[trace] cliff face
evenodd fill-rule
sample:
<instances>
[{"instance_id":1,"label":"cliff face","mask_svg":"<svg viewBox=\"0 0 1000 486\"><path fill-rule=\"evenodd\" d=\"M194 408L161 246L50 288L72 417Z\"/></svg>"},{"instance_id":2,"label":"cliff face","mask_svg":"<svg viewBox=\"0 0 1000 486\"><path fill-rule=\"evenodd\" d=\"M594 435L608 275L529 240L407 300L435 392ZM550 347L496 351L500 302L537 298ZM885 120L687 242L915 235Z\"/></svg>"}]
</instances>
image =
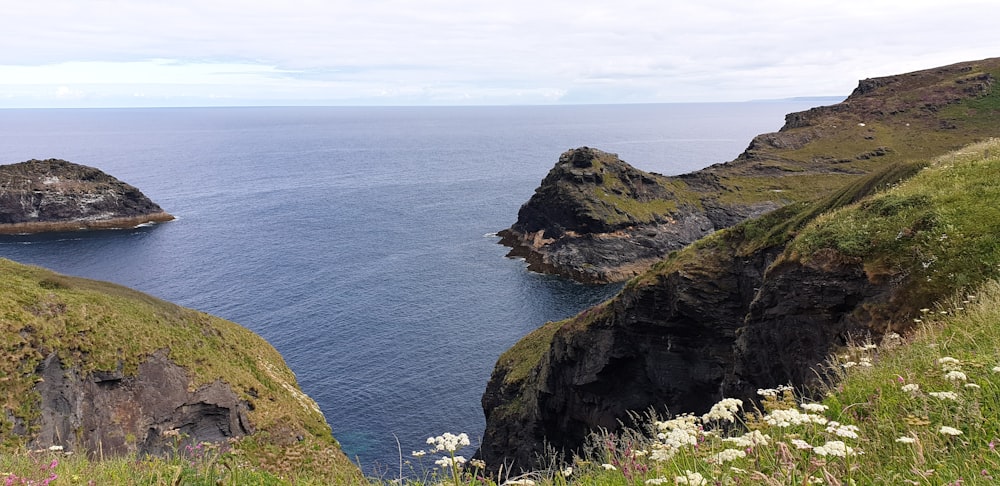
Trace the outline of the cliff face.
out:
<instances>
[{"instance_id":1,"label":"cliff face","mask_svg":"<svg viewBox=\"0 0 1000 486\"><path fill-rule=\"evenodd\" d=\"M144 223L168 221L174 219L134 187L118 180L97 169L55 159L47 159L0 166L0 234L133 227Z\"/></svg>"},{"instance_id":2,"label":"cliff face","mask_svg":"<svg viewBox=\"0 0 1000 486\"><path fill-rule=\"evenodd\" d=\"M991 238L1000 230L1000 212L991 201L1000 196L994 173L1000 166L998 143L968 146L940 160L933 159L953 143L1000 134L1000 94L989 82L1000 70L996 60L864 82L852 96L866 96L905 85L946 87L942 104L897 105L864 101L872 105L893 106L849 126L863 141L874 124L876 140L887 135L895 113L912 112L920 114L897 126L892 141L908 140L877 156L847 158L860 147L843 136L823 112L790 117L791 128L773 137L755 140L748 152L730 164L705 169L729 188L795 187L776 165L792 166L806 152L815 167L809 172L816 178L852 167L840 186L819 192L823 197L787 201L782 208L709 235L672 254L626 285L618 296L571 319L546 325L523 339L500 358L482 399L487 425L480 453L489 465L514 461L515 468L532 468L545 443L561 450L579 449L588 431L599 426L614 430L630 411L703 412L723 396L753 400L756 389L792 383L806 393L817 390L827 377L826 361L838 348L853 340L878 339L888 331L905 332L923 307L1000 274L1000 249ZM961 99L964 75L976 79L975 97ZM837 116L858 116L853 107L820 108ZM718 192L717 207L739 200ZM905 123L919 124L927 130L909 135ZM783 159L764 146L786 145ZM886 95L892 99L910 99L898 89ZM958 128L940 128L940 119L950 119ZM956 72L960 80L941 80ZM976 70L990 68L988 77Z\"/></svg>"},{"instance_id":3,"label":"cliff face","mask_svg":"<svg viewBox=\"0 0 1000 486\"><path fill-rule=\"evenodd\" d=\"M989 100L1000 72L1000 59L988 59L895 76L863 80L849 97L839 104L787 115L785 125L777 132L757 136L737 159L689 174L668 177L642 172L619 160L616 156L586 147L565 152L527 203L519 210L517 222L501 233L503 244L511 247L510 256L524 257L532 270L563 275L577 280L596 283L622 281L639 274L670 253L715 230L722 229L790 203L813 200L827 196L857 178L876 172L885 166L918 157L943 153L995 135L995 108Z\"/></svg>"},{"instance_id":4,"label":"cliff face","mask_svg":"<svg viewBox=\"0 0 1000 486\"><path fill-rule=\"evenodd\" d=\"M56 445L80 453L112 455L171 453L180 443L225 442L237 450L247 443L249 451L265 448L281 462L280 468L311 467L340 468L338 478L356 477L357 470L342 453L316 403L299 389L294 376L275 349L257 335L233 323L162 301L117 285L66 276L0 259L0 355L5 356L0 368L0 447L43 449ZM256 462L248 452L247 461Z\"/></svg>"}]
</instances>

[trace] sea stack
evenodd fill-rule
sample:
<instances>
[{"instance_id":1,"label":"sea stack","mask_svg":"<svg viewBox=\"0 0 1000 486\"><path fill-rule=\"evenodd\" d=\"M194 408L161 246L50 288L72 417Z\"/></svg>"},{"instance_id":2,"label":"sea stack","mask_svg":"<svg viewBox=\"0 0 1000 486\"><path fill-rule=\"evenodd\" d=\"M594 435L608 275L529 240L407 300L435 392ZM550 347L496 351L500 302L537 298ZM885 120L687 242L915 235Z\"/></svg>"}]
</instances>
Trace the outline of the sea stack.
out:
<instances>
[{"instance_id":1,"label":"sea stack","mask_svg":"<svg viewBox=\"0 0 1000 486\"><path fill-rule=\"evenodd\" d=\"M0 166L0 234L17 234L98 229L130 228L144 224L170 221L174 218L136 188L94 168L57 159L35 160Z\"/></svg>"}]
</instances>

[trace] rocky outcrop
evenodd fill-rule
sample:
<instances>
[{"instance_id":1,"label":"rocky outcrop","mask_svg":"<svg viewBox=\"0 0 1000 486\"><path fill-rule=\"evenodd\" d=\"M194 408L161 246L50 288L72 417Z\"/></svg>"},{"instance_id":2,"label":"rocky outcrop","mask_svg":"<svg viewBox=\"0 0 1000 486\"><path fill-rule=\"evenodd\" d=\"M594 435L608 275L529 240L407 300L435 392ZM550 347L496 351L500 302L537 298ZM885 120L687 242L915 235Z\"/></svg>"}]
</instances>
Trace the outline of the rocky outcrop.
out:
<instances>
[{"instance_id":1,"label":"rocky outcrop","mask_svg":"<svg viewBox=\"0 0 1000 486\"><path fill-rule=\"evenodd\" d=\"M0 259L0 376L0 450L44 449L55 445L76 453L100 456L169 455L184 446L204 442L225 443L228 448L247 451L240 459L273 471L304 470L352 484L361 474L341 451L318 405L300 390L295 377L278 352L258 335L232 322L178 306L118 285L68 276ZM266 457L252 454L266 450Z\"/></svg>"},{"instance_id":2,"label":"rocky outcrop","mask_svg":"<svg viewBox=\"0 0 1000 486\"><path fill-rule=\"evenodd\" d=\"M0 166L0 234L69 231L85 229L129 228L144 224L169 221L175 219L135 188L97 169L56 159L30 161Z\"/></svg>"},{"instance_id":3,"label":"rocky outcrop","mask_svg":"<svg viewBox=\"0 0 1000 486\"><path fill-rule=\"evenodd\" d=\"M590 429L615 429L633 412L701 413L723 396L754 400L757 388L793 384L806 394L822 388L830 354L854 339L877 339L888 331L906 332L919 308L951 295L961 285L972 285L997 274L996 253L971 250L996 246L977 221L964 233L969 252L947 246L957 243L941 234L954 232L942 216L957 213L958 194L984 198L981 204L991 204L997 188L988 182L965 189L955 182L985 177L996 164L996 146L964 148L957 155L982 154L975 176L952 175L949 184L929 183L937 172L920 170L936 157L960 144L1000 135L1000 93L990 81L1000 74L999 60L989 60L863 83L852 97L886 96L891 103L865 99L862 104L893 107L894 113L914 111L920 116L896 120L893 113L868 111L864 122L851 120L862 113L844 105L793 118L790 129L771 138L757 138L745 154L734 162L682 177L689 188L711 188L714 183L733 190L784 187L801 192L807 187L784 183L801 169L813 180L841 181L839 186L813 191L818 197L796 199L765 215L740 222L732 209L743 204L722 191L687 208L698 208L717 226L731 225L673 253L627 284L615 298L565 321L545 324L500 356L482 399L487 424L479 454L488 463L531 469L547 446L566 452L578 451ZM896 196L880 192L909 178L921 178L923 186L947 188L933 204L926 195ZM920 261L920 256L946 251L956 260L972 255L960 270L926 270L939 263ZM939 101L931 110L894 104L907 98L906 85ZM867 225L892 224L878 239ZM559 243L556 238L535 247L538 254ZM957 131L939 126L944 118L963 128ZM978 97L960 98L971 83ZM934 84L945 88L940 98L931 97ZM908 133L906 123L923 127L919 133ZM882 137L894 129L894 144ZM804 153L809 163L791 159ZM837 218L855 218L838 226ZM513 232L525 227L521 217ZM683 192L673 185L675 199Z\"/></svg>"},{"instance_id":4,"label":"rocky outcrop","mask_svg":"<svg viewBox=\"0 0 1000 486\"><path fill-rule=\"evenodd\" d=\"M829 195L849 182L891 164L932 153L942 153L991 136L996 132L981 116L988 106L979 107L977 101L993 91L1000 68L1000 59L988 59L895 76L863 80L849 97L839 104L788 114L784 126L777 132L756 136L736 160L680 176L667 177L643 172L619 160L617 156L586 147L566 151L519 212L516 223L499 233L511 257L524 257L531 270L562 275L583 282L601 283L627 280L698 238L794 202L813 200Z\"/></svg>"},{"instance_id":5,"label":"rocky outcrop","mask_svg":"<svg viewBox=\"0 0 1000 486\"><path fill-rule=\"evenodd\" d=\"M38 369L39 382L36 387L40 396L38 432L28 446L34 448L45 448L55 445L97 453L119 456L128 454L161 455L171 453L180 443L223 442L230 438L239 438L255 432L249 417L249 402L241 397L226 383L219 380L190 389L191 378L186 370L169 359L168 352L162 351L150 356L140 364L135 376L126 376L121 369L108 372L83 372L77 367L66 369L56 354L49 354Z\"/></svg>"}]
</instances>

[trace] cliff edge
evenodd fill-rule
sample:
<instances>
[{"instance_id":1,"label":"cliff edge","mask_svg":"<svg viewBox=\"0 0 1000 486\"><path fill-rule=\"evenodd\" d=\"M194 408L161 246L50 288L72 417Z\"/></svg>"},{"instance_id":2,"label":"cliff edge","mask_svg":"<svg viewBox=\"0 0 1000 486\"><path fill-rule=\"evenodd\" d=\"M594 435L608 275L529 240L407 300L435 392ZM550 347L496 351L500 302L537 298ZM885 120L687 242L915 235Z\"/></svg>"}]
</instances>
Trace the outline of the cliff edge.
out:
<instances>
[{"instance_id":1,"label":"cliff edge","mask_svg":"<svg viewBox=\"0 0 1000 486\"><path fill-rule=\"evenodd\" d=\"M889 332L906 333L924 308L1000 274L1000 247L996 243L1000 213L993 201L1000 200L1000 142L987 138L1000 136L1000 91L992 80L1000 75L1000 60L991 59L863 82L845 104L790 115L785 131L756 138L746 152L733 162L705 169L694 180L712 180L732 191L705 191L701 208L770 201L782 206L764 215L732 224L672 253L626 284L617 296L570 319L546 324L521 340L499 358L482 399L487 426L479 454L488 463L531 469L548 446L566 452L579 450L589 432L599 427L615 431L631 412L701 413L724 396L753 400L757 389L793 384L805 395L819 391L827 381L825 363L842 345L868 339L876 341ZM867 151L869 145L885 146L885 150Z\"/></svg>"},{"instance_id":2,"label":"cliff edge","mask_svg":"<svg viewBox=\"0 0 1000 486\"><path fill-rule=\"evenodd\" d=\"M532 270L562 275L579 281L597 283L624 281L639 274L676 250L708 234L789 204L823 198L857 179L897 162L940 154L995 135L993 94L1000 69L1000 59L986 59L905 74L863 80L843 102L787 115L780 131L756 136L737 159L683 175L667 177L638 170L610 154L586 147L566 151L518 213L517 222L501 233L501 243L512 248L508 256L524 257Z\"/></svg>"},{"instance_id":3,"label":"cliff edge","mask_svg":"<svg viewBox=\"0 0 1000 486\"><path fill-rule=\"evenodd\" d=\"M127 228L143 224L170 221L173 217L135 188L97 169L57 159L33 160L14 164L0 165L0 234L13 234L92 229Z\"/></svg>"},{"instance_id":4,"label":"cliff edge","mask_svg":"<svg viewBox=\"0 0 1000 486\"><path fill-rule=\"evenodd\" d=\"M250 467L258 467L289 478L302 471L339 483L360 478L360 473L341 451L317 404L300 390L295 377L276 350L256 334L232 322L178 306L117 285L61 275L47 270L0 259L0 374L0 448L10 451L61 446L63 450L96 456L166 455L186 444L219 443L240 451Z\"/></svg>"}]
</instances>

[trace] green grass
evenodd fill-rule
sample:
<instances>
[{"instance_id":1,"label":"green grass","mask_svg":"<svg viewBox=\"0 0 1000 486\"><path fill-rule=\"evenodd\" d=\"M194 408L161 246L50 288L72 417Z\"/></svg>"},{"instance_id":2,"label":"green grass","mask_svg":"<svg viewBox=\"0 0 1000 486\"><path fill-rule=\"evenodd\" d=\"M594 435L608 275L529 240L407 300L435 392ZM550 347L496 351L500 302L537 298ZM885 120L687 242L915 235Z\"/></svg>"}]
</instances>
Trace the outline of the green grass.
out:
<instances>
[{"instance_id":1,"label":"green grass","mask_svg":"<svg viewBox=\"0 0 1000 486\"><path fill-rule=\"evenodd\" d=\"M744 404L732 421L697 417L672 421L651 417L644 427L615 434L595 433L585 455L562 462L553 457L549 468L524 475L488 475L469 463L457 474L433 464L442 454L417 457L404 453L403 484L418 486L434 484L495 485L511 479L541 485L620 485L675 484L675 478L704 478L707 484L768 484L772 485L839 484L878 485L884 484L951 485L995 484L1000 474L1000 358L1000 282L990 280L975 291L961 295L945 305L926 310L917 330L905 338L890 334L881 344L855 343L832 356L829 364L840 375L820 403L827 410L807 412L791 390L777 390L758 405ZM219 447L195 451L182 448L174 458L121 458L94 462L81 455L67 456L55 450L0 454L0 476L31 480L38 484L54 475L53 484L342 484L385 485L397 478L397 470L381 478L343 478L337 481L301 474L293 481L247 464L241 454ZM812 418L810 422L784 425L774 420L791 408ZM749 433L762 434L766 440L749 444L732 441ZM836 455L838 442L844 446L845 456ZM938 392L953 392L954 398L935 396ZM687 438L694 443L676 443L671 440ZM471 447L455 454L471 453ZM654 433L669 434L658 439Z\"/></svg>"},{"instance_id":2,"label":"green grass","mask_svg":"<svg viewBox=\"0 0 1000 486\"><path fill-rule=\"evenodd\" d=\"M57 354L65 368L76 368L83 372L120 370L127 376L136 374L139 364L156 351L166 350L172 361L188 370L191 390L220 379L229 384L237 395L251 404L249 419L257 432L232 446L246 453L246 463L287 478L304 471L323 477L337 478L357 476L359 470L344 457L316 403L300 391L295 377L276 350L258 335L232 322L181 307L118 285L61 275L44 269L0 259L0 389L4 413L0 413L0 452L22 453L37 426L39 395L34 389L38 366L47 355ZM28 434L13 434L14 424L18 419L28 424Z\"/></svg>"}]
</instances>

